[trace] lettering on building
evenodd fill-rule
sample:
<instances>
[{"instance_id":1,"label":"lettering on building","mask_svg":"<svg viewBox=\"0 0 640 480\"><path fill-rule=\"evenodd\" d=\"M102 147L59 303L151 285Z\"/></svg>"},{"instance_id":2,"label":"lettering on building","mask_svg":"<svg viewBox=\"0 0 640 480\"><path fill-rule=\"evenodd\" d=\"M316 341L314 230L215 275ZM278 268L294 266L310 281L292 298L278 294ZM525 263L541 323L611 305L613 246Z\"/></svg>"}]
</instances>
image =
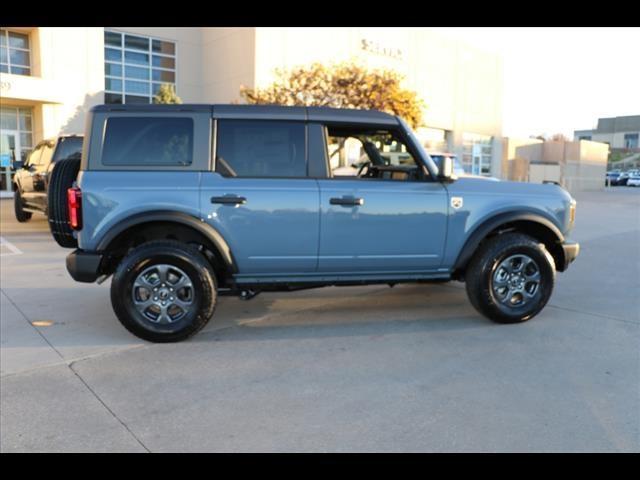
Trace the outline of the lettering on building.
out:
<instances>
[{"instance_id":1,"label":"lettering on building","mask_svg":"<svg viewBox=\"0 0 640 480\"><path fill-rule=\"evenodd\" d=\"M367 39L361 39L361 46L362 50L376 54L392 58L401 60L403 56L403 51L399 48L386 46L381 44L378 42Z\"/></svg>"}]
</instances>

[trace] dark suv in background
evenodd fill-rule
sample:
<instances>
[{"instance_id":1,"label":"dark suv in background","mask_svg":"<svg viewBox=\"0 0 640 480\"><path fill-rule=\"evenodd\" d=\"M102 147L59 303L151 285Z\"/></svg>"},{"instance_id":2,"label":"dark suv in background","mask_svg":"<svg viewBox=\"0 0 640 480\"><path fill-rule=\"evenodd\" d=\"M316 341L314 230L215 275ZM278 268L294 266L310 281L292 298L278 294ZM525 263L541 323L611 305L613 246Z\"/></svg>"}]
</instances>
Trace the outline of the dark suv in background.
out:
<instances>
[{"instance_id":1,"label":"dark suv in background","mask_svg":"<svg viewBox=\"0 0 640 480\"><path fill-rule=\"evenodd\" d=\"M83 145L83 135L61 135L57 137L41 141L28 156L25 162L18 161L14 162L15 175L13 180L15 216L18 222L25 222L29 220L34 212L47 214L48 208L47 196L51 171L57 162L67 159L80 159Z\"/></svg>"}]
</instances>

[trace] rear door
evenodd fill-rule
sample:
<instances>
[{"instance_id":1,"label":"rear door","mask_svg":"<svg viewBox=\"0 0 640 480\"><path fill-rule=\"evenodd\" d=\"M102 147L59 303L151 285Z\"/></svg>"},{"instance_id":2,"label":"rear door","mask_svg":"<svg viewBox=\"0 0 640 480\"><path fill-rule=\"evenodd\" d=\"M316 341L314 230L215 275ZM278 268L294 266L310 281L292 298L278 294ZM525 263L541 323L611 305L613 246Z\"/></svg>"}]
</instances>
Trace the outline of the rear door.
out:
<instances>
[{"instance_id":1,"label":"rear door","mask_svg":"<svg viewBox=\"0 0 640 480\"><path fill-rule=\"evenodd\" d=\"M239 270L239 279L248 275L279 275L311 273L316 271L319 239L319 194L317 181L307 176L306 124L302 119L268 120L221 117L216 120L215 160L213 170L201 176L201 216L222 235L229 245Z\"/></svg>"}]
</instances>

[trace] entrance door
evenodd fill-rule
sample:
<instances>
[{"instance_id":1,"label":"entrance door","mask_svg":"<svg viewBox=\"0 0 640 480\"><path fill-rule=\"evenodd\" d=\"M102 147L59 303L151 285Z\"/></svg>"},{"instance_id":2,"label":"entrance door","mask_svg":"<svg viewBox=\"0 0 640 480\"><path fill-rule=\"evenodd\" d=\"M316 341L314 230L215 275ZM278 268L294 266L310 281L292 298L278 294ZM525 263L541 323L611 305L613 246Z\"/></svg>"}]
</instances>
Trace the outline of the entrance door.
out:
<instances>
[{"instance_id":1,"label":"entrance door","mask_svg":"<svg viewBox=\"0 0 640 480\"><path fill-rule=\"evenodd\" d=\"M474 144L472 147L472 174L477 175L481 175L482 169L482 145L478 144Z\"/></svg>"},{"instance_id":2,"label":"entrance door","mask_svg":"<svg viewBox=\"0 0 640 480\"><path fill-rule=\"evenodd\" d=\"M17 131L6 130L2 130L0 134L0 191L11 192L11 167L16 159L19 159L20 153L19 136Z\"/></svg>"}]
</instances>

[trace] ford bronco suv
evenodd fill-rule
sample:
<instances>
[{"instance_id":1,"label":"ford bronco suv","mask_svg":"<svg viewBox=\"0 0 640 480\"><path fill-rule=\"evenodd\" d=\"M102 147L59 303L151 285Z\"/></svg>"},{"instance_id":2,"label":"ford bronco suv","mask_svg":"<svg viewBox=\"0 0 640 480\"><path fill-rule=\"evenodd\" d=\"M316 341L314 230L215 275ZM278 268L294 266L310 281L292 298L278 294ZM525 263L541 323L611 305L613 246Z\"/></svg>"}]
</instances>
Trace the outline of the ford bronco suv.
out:
<instances>
[{"instance_id":1,"label":"ford bronco suv","mask_svg":"<svg viewBox=\"0 0 640 480\"><path fill-rule=\"evenodd\" d=\"M320 108L232 105L103 105L94 107L88 116L82 159L58 162L52 176L50 223L54 237L62 246L76 248L67 258L67 270L79 282L101 282L112 275L111 300L117 319L136 336L155 342L179 341L199 331L212 317L218 295L238 295L247 300L262 291L287 291L331 285L395 284L407 282L465 281L470 302L481 313L499 323L523 322L533 317L546 305L554 286L556 271L564 271L578 254L579 246L565 237L573 227L576 201L559 185L503 182L453 175L450 157L437 167L405 122L396 116L374 111Z\"/></svg>"}]
</instances>

